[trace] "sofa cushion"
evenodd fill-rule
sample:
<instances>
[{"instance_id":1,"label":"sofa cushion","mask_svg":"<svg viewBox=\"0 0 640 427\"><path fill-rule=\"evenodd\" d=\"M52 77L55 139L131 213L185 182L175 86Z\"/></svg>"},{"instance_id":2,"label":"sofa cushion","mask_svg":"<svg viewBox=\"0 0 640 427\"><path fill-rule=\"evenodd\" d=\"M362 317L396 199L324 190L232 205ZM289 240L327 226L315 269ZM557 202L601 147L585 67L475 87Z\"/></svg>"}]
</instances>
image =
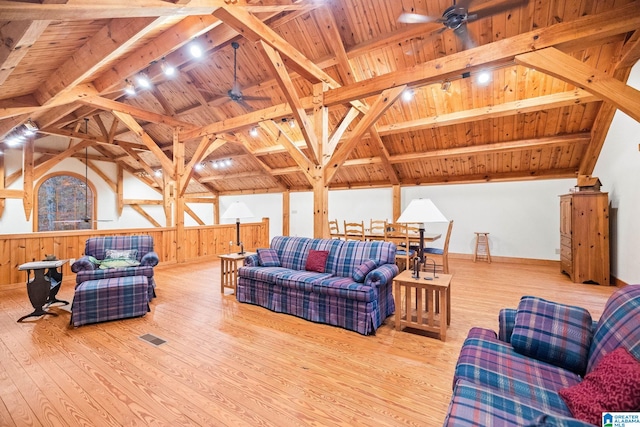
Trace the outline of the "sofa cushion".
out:
<instances>
[{"instance_id":1,"label":"sofa cushion","mask_svg":"<svg viewBox=\"0 0 640 427\"><path fill-rule=\"evenodd\" d=\"M100 269L116 268L129 267L134 267L140 265L140 262L134 259L112 258L107 258L100 262Z\"/></svg>"},{"instance_id":2,"label":"sofa cushion","mask_svg":"<svg viewBox=\"0 0 640 427\"><path fill-rule=\"evenodd\" d=\"M357 282L363 283L365 279L367 274L376 268L377 266L376 262L372 260L367 260L354 269L352 276L353 280Z\"/></svg>"},{"instance_id":3,"label":"sofa cushion","mask_svg":"<svg viewBox=\"0 0 640 427\"><path fill-rule=\"evenodd\" d=\"M620 347L603 357L593 371L586 375L580 384L564 389L559 392L574 416L579 419L594 424L600 424L602 412L624 411L635 411L640 409L640 364L624 347Z\"/></svg>"},{"instance_id":4,"label":"sofa cushion","mask_svg":"<svg viewBox=\"0 0 640 427\"><path fill-rule=\"evenodd\" d=\"M85 255L89 255L101 260L106 258L106 249L117 250L137 249L137 258L140 262L142 256L149 252L153 252L153 238L148 235L130 235L128 236L114 236L92 237L87 239L85 245Z\"/></svg>"},{"instance_id":5,"label":"sofa cushion","mask_svg":"<svg viewBox=\"0 0 640 427\"><path fill-rule=\"evenodd\" d=\"M245 266L238 268L238 277L270 283L275 283L276 278L281 274L286 273L292 271L292 270L282 267L271 267L249 266Z\"/></svg>"},{"instance_id":6,"label":"sofa cushion","mask_svg":"<svg viewBox=\"0 0 640 427\"><path fill-rule=\"evenodd\" d=\"M305 270L323 273L325 272L325 266L329 253L328 251L320 250L315 250L311 249L308 254L305 266Z\"/></svg>"},{"instance_id":7,"label":"sofa cushion","mask_svg":"<svg viewBox=\"0 0 640 427\"><path fill-rule=\"evenodd\" d=\"M310 242L309 249L324 251L328 251L329 254L324 267L324 272L335 274L336 272L336 266L338 261L342 246L344 243L344 241L337 239L314 239Z\"/></svg>"},{"instance_id":8,"label":"sofa cushion","mask_svg":"<svg viewBox=\"0 0 640 427\"><path fill-rule=\"evenodd\" d=\"M334 296L350 300L354 300L366 302L374 301L377 297L376 288L355 282L351 277L335 277L335 276L323 280L319 283L314 284L313 288L313 292L322 295Z\"/></svg>"},{"instance_id":9,"label":"sofa cushion","mask_svg":"<svg viewBox=\"0 0 640 427\"><path fill-rule=\"evenodd\" d=\"M302 237L277 236L272 239L270 247L277 251L282 267L302 271L304 268L309 247L313 239Z\"/></svg>"},{"instance_id":10,"label":"sofa cushion","mask_svg":"<svg viewBox=\"0 0 640 427\"><path fill-rule=\"evenodd\" d=\"M151 280L154 274L153 266L140 266L113 268L90 270L85 270L76 272L76 283L81 283L88 280L94 280L111 278L133 276L144 276Z\"/></svg>"},{"instance_id":11,"label":"sofa cushion","mask_svg":"<svg viewBox=\"0 0 640 427\"><path fill-rule=\"evenodd\" d=\"M505 392L464 380L460 380L455 386L447 416L444 422L444 426L472 426L477 427L500 426L521 426L528 425L533 420L545 414L536 403Z\"/></svg>"},{"instance_id":12,"label":"sofa cushion","mask_svg":"<svg viewBox=\"0 0 640 427\"><path fill-rule=\"evenodd\" d=\"M281 267L281 263L277 253L274 249L266 248L268 249L262 248L258 248L257 251L260 266L269 267Z\"/></svg>"},{"instance_id":13,"label":"sofa cushion","mask_svg":"<svg viewBox=\"0 0 640 427\"><path fill-rule=\"evenodd\" d=\"M390 242L375 241L371 242L351 241L344 241L342 245L337 261L335 275L343 277L347 277L351 278L354 270L365 261L370 259L375 261L378 265L395 263L396 249L396 245Z\"/></svg>"},{"instance_id":14,"label":"sofa cushion","mask_svg":"<svg viewBox=\"0 0 640 427\"><path fill-rule=\"evenodd\" d=\"M331 276L329 273L322 273L307 271L287 270L287 271L279 273L275 279L275 284L282 287L303 290L308 292L312 291L314 284L319 283L323 280Z\"/></svg>"},{"instance_id":15,"label":"sofa cushion","mask_svg":"<svg viewBox=\"0 0 640 427\"><path fill-rule=\"evenodd\" d=\"M495 332L491 330L482 328L471 328L463 345L455 368L454 383L462 379L502 391L507 394L511 394L527 401L535 402L542 412L571 415L565 403L558 394L558 390L577 384L581 381L581 377L575 373L541 361L517 353L509 343L498 340Z\"/></svg>"},{"instance_id":16,"label":"sofa cushion","mask_svg":"<svg viewBox=\"0 0 640 427\"><path fill-rule=\"evenodd\" d=\"M638 322L638 313L640 313L640 285L629 285L615 291L608 300L602 314L599 319L597 327L593 337L587 369L587 374L597 365L603 356L622 346L628 349L631 354L640 361L640 322Z\"/></svg>"},{"instance_id":17,"label":"sofa cushion","mask_svg":"<svg viewBox=\"0 0 640 427\"><path fill-rule=\"evenodd\" d=\"M592 319L590 313L583 308L561 304L530 296L523 296L520 301L516 314L515 323L511 337L511 343L516 351L524 355L568 369L579 374L583 374L586 368L592 336Z\"/></svg>"}]
</instances>

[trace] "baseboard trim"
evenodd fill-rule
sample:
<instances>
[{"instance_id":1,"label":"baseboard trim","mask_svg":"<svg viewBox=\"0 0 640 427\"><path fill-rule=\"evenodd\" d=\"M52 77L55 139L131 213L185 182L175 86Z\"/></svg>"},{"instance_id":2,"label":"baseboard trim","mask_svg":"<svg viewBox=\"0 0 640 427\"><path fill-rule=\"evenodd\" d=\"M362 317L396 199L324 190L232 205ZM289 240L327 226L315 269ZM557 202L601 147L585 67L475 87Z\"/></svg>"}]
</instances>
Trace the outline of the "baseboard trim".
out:
<instances>
[{"instance_id":1,"label":"baseboard trim","mask_svg":"<svg viewBox=\"0 0 640 427\"><path fill-rule=\"evenodd\" d=\"M611 279L611 285L613 285L617 287L621 287L628 286L629 284L616 277L612 275L610 281Z\"/></svg>"},{"instance_id":2,"label":"baseboard trim","mask_svg":"<svg viewBox=\"0 0 640 427\"><path fill-rule=\"evenodd\" d=\"M522 258L510 257L496 256L492 255L491 258L492 262L501 263L521 264L534 265L541 265L552 266L557 265L559 269L560 261L558 260L546 260L540 259ZM461 259L472 260L474 255L470 254L459 254L449 253L450 259ZM478 260L477 263L486 263L486 261L482 261Z\"/></svg>"}]
</instances>

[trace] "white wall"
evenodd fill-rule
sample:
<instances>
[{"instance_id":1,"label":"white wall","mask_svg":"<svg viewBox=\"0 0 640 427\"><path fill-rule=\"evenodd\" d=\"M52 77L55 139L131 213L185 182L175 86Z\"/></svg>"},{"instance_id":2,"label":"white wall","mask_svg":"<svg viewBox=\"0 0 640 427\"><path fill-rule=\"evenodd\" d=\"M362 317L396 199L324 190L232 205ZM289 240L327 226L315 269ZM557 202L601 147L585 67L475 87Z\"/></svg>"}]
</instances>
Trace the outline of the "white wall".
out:
<instances>
[{"instance_id":1,"label":"white wall","mask_svg":"<svg viewBox=\"0 0 640 427\"><path fill-rule=\"evenodd\" d=\"M621 111L617 111L613 120L602 151L592 175L599 177L603 185L603 191L609 191L611 228L611 269L614 276L627 283L634 284L640 284L640 265L638 261L640 234L640 223L639 219L640 207L640 124ZM627 84L640 90L640 64L636 64L633 68Z\"/></svg>"},{"instance_id":2,"label":"white wall","mask_svg":"<svg viewBox=\"0 0 640 427\"><path fill-rule=\"evenodd\" d=\"M233 203L238 201L244 202L254 215L254 217L241 219L241 223L246 222L260 222L264 218L269 218L270 229L269 232L271 238L277 235L282 235L282 199L282 193L275 194L264 194L252 195L230 196L220 196L220 224L236 223L235 218L231 219L223 219L222 217L227 208Z\"/></svg>"},{"instance_id":3,"label":"white wall","mask_svg":"<svg viewBox=\"0 0 640 427\"><path fill-rule=\"evenodd\" d=\"M558 260L556 250L559 246L559 195L568 192L575 180L545 180L514 183L499 183L406 187L401 190L401 203L403 210L413 198L430 198L446 217L454 222L449 251L454 253L473 254L475 232L489 232L492 255L525 258ZM332 191L329 195L329 219L337 218L341 225L343 220L364 220L366 224L371 219L392 219L392 189L387 189ZM425 225L427 232L446 234L447 223ZM432 244L442 247L443 240Z\"/></svg>"}]
</instances>

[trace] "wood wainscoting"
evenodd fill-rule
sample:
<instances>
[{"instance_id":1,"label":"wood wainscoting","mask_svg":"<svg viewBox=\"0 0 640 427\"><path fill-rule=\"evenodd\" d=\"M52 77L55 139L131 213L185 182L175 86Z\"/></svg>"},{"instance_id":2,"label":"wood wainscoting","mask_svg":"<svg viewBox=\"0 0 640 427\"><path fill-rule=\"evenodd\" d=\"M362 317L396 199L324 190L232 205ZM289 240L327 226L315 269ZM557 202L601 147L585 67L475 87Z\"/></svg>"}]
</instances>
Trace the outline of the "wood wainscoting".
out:
<instances>
[{"instance_id":1,"label":"wood wainscoting","mask_svg":"<svg viewBox=\"0 0 640 427\"><path fill-rule=\"evenodd\" d=\"M229 251L229 242L236 240L236 224L223 224L221 225L185 227L185 237L182 248L177 240L176 227L96 230L76 231L42 232L24 234L4 235L0 236L0 285L22 283L25 279L25 273L18 270L18 266L26 262L44 259L46 254L53 254L59 259L76 259L83 255L86 240L90 237L110 235L133 235L140 234L151 235L154 240L154 249L158 253L161 264L177 263L178 250L184 250L185 261L195 260L202 257L213 256ZM269 219L264 217L261 222L241 224L241 239L244 243L245 250L253 250L259 247L269 247ZM70 263L63 266L63 274L71 274Z\"/></svg>"}]
</instances>

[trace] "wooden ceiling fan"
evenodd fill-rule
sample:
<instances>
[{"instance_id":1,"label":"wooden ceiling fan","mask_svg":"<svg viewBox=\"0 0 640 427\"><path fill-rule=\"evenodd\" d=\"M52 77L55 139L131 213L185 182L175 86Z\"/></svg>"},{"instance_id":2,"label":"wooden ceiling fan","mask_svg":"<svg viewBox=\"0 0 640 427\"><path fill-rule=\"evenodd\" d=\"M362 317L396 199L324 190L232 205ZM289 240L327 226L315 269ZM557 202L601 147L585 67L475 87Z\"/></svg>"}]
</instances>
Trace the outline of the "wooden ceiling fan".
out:
<instances>
[{"instance_id":1,"label":"wooden ceiling fan","mask_svg":"<svg viewBox=\"0 0 640 427\"><path fill-rule=\"evenodd\" d=\"M245 101L259 101L272 100L268 97L262 97L243 95L239 84L237 80L237 51L240 45L236 42L232 42L231 45L234 50L234 65L233 84L231 88L227 92L225 95L215 93L211 91L204 89L199 89L205 92L211 93L223 97L227 97L231 100L243 106L248 109L253 109Z\"/></svg>"},{"instance_id":2,"label":"wooden ceiling fan","mask_svg":"<svg viewBox=\"0 0 640 427\"><path fill-rule=\"evenodd\" d=\"M425 13L403 13L398 17L398 22L409 24L427 24L434 23L443 25L443 27L433 32L427 37L425 41L450 29L462 42L464 49L468 49L476 46L476 44L469 34L467 27L467 23L492 16L526 4L529 0L506 0L502 2L490 2L491 4L472 11L469 8L473 0L453 0L453 4L444 11L440 17L430 16Z\"/></svg>"}]
</instances>

